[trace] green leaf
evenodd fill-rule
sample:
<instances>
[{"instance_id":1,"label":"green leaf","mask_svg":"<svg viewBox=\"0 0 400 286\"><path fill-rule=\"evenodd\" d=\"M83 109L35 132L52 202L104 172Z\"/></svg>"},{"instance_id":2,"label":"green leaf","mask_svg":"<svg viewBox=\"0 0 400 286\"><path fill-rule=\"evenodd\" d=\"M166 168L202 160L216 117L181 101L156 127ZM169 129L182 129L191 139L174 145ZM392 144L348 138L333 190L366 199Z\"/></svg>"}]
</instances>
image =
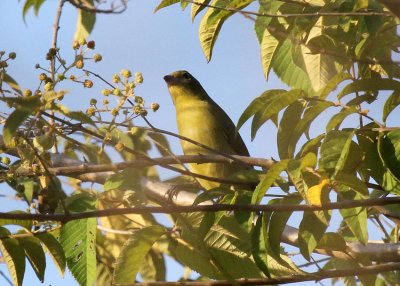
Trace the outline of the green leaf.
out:
<instances>
[{"instance_id":1,"label":"green leaf","mask_svg":"<svg viewBox=\"0 0 400 286\"><path fill-rule=\"evenodd\" d=\"M268 252L275 260L280 261L285 264L281 257L281 246L282 234L286 226L289 219L293 212L289 211L282 211L284 212L278 211L280 212L273 212L269 220L268 237ZM299 196L288 196L280 200L276 200L275 204L294 205L298 205L303 199Z\"/></svg>"},{"instance_id":2,"label":"green leaf","mask_svg":"<svg viewBox=\"0 0 400 286\"><path fill-rule=\"evenodd\" d=\"M353 131L349 133L347 138L344 142L342 152L341 152L336 165L334 175L338 174L339 173L344 169L347 162L347 160L350 154L350 146L353 144L355 144L352 140L354 136L357 129L353 129Z\"/></svg>"},{"instance_id":3,"label":"green leaf","mask_svg":"<svg viewBox=\"0 0 400 286\"><path fill-rule=\"evenodd\" d=\"M65 272L66 262L64 251L61 245L55 237L50 233L42 233L35 235L41 242L49 255L51 257L59 272L61 277L63 277Z\"/></svg>"},{"instance_id":4,"label":"green leaf","mask_svg":"<svg viewBox=\"0 0 400 286\"><path fill-rule=\"evenodd\" d=\"M96 218L90 218L67 222L61 229L60 238L60 242L64 250L68 267L72 274L79 283L81 285L92 286L96 277L96 234L97 222Z\"/></svg>"},{"instance_id":5,"label":"green leaf","mask_svg":"<svg viewBox=\"0 0 400 286\"><path fill-rule=\"evenodd\" d=\"M121 253L117 259L115 265L113 283L120 284L125 284L130 283L135 280L137 273L141 267L146 256L149 252L154 243L165 233L165 229L158 225L154 225L135 231L125 243L121 251Z\"/></svg>"},{"instance_id":6,"label":"green leaf","mask_svg":"<svg viewBox=\"0 0 400 286\"><path fill-rule=\"evenodd\" d=\"M12 139L16 133L21 124L32 114L32 111L27 110L23 109L15 109L8 117L4 125L3 132L3 138L5 145L9 145L12 143Z\"/></svg>"},{"instance_id":7,"label":"green leaf","mask_svg":"<svg viewBox=\"0 0 400 286\"><path fill-rule=\"evenodd\" d=\"M9 238L10 232L6 228L0 227L0 250L2 254L12 280L14 285L21 286L22 284L25 271L25 254L17 239L13 238Z\"/></svg>"},{"instance_id":8,"label":"green leaf","mask_svg":"<svg viewBox=\"0 0 400 286\"><path fill-rule=\"evenodd\" d=\"M389 131L385 136L380 135L379 140L379 144L378 146L379 154L384 164L388 170L384 175L385 185L386 185L385 190L397 193L399 193L400 175L400 130Z\"/></svg>"},{"instance_id":9,"label":"green leaf","mask_svg":"<svg viewBox=\"0 0 400 286\"><path fill-rule=\"evenodd\" d=\"M299 90L292 90L283 94L278 97L274 97L264 109L258 111L254 116L252 123L251 132L251 136L252 140L253 140L258 130L266 121L270 119L280 111L284 108L288 106L304 96L303 91Z\"/></svg>"},{"instance_id":10,"label":"green leaf","mask_svg":"<svg viewBox=\"0 0 400 286\"><path fill-rule=\"evenodd\" d=\"M291 87L297 89L301 89L308 93L313 92L310 80L307 74L298 66L294 62L293 56L291 50L292 46L292 42L290 39L286 39L279 47L274 56L272 64L273 69L279 78L285 83Z\"/></svg>"},{"instance_id":11,"label":"green leaf","mask_svg":"<svg viewBox=\"0 0 400 286\"><path fill-rule=\"evenodd\" d=\"M203 17L200 24L199 31L199 37L202 48L207 61L210 61L212 56L212 51L220 30L223 24L229 17L236 12L219 9L209 8L206 13ZM213 5L219 7L232 9L237 10L241 10L252 2L252 0L217 0L212 2Z\"/></svg>"},{"instance_id":12,"label":"green leaf","mask_svg":"<svg viewBox=\"0 0 400 286\"><path fill-rule=\"evenodd\" d=\"M380 185L383 181L383 175L385 172L386 168L385 168L378 152L378 145L379 132L370 130L379 126L373 122L363 127L372 131L357 133L357 140L362 153L363 153L363 160L361 165L360 172L363 180L368 181L369 177L371 177Z\"/></svg>"},{"instance_id":13,"label":"green leaf","mask_svg":"<svg viewBox=\"0 0 400 286\"><path fill-rule=\"evenodd\" d=\"M361 161L361 153L358 146L352 139L355 133L356 129L350 131L332 131L328 133L323 142L321 146L319 163L319 167L322 171L326 171L332 175L341 172L353 172L355 167L359 165ZM353 154L350 157L349 154Z\"/></svg>"},{"instance_id":14,"label":"green leaf","mask_svg":"<svg viewBox=\"0 0 400 286\"><path fill-rule=\"evenodd\" d=\"M35 112L40 105L40 98L32 96L27 98L25 97L6 97L0 98L0 100L13 104L17 108L9 116L6 120L3 130L3 139L5 144L9 145L13 136L14 136L19 127L29 116Z\"/></svg>"},{"instance_id":15,"label":"green leaf","mask_svg":"<svg viewBox=\"0 0 400 286\"><path fill-rule=\"evenodd\" d=\"M144 282L161 281L166 281L166 268L163 253L157 252L153 250L150 250L148 254L145 258L139 272Z\"/></svg>"},{"instance_id":16,"label":"green leaf","mask_svg":"<svg viewBox=\"0 0 400 286\"><path fill-rule=\"evenodd\" d=\"M281 173L286 169L289 162L289 160L285 159L273 165L267 172L265 176L262 180L257 186L253 193L252 199L251 202L253 204L259 204L267 191L273 184L275 180L279 178Z\"/></svg>"},{"instance_id":17,"label":"green leaf","mask_svg":"<svg viewBox=\"0 0 400 286\"><path fill-rule=\"evenodd\" d=\"M272 62L276 53L277 50L280 43L280 41L271 34L267 28L265 28L260 47L261 49L261 58L264 74L266 79L268 80L269 73L271 68L272 68Z\"/></svg>"},{"instance_id":18,"label":"green leaf","mask_svg":"<svg viewBox=\"0 0 400 286\"><path fill-rule=\"evenodd\" d=\"M385 78L369 78L367 79L363 79L357 80L351 83L344 87L337 97L340 99L347 95L352 93L364 91L368 92L377 92L381 90L393 90L396 92L400 92L400 82L393 79Z\"/></svg>"},{"instance_id":19,"label":"green leaf","mask_svg":"<svg viewBox=\"0 0 400 286\"><path fill-rule=\"evenodd\" d=\"M258 216L255 226L252 229L251 235L252 249L252 255L255 262L262 272L268 277L271 277L268 269L268 256L266 244L267 242L267 237L268 233L266 232L267 226L264 224L268 223L268 219L266 220L263 218L268 214L264 213L262 216Z\"/></svg>"},{"instance_id":20,"label":"green leaf","mask_svg":"<svg viewBox=\"0 0 400 286\"><path fill-rule=\"evenodd\" d=\"M24 250L27 257L39 280L43 283L44 281L44 276L46 265L46 261L44 252L39 239L35 237L22 237L17 239L20 245Z\"/></svg>"},{"instance_id":21,"label":"green leaf","mask_svg":"<svg viewBox=\"0 0 400 286\"><path fill-rule=\"evenodd\" d=\"M277 136L277 142L279 157L282 159L288 158L293 152L289 151L291 140L293 133L293 128L300 120L304 110L304 105L301 101L297 101L287 107L283 114L281 121L280 120ZM292 150L295 148L291 148Z\"/></svg>"},{"instance_id":22,"label":"green leaf","mask_svg":"<svg viewBox=\"0 0 400 286\"><path fill-rule=\"evenodd\" d=\"M78 9L78 15L75 34L74 36L74 40L79 41L86 40L86 39L91 33L94 27L96 19L96 13L92 12L89 12L82 9ZM90 1L85 1L92 6L93 6L93 0L88 0Z\"/></svg>"},{"instance_id":23,"label":"green leaf","mask_svg":"<svg viewBox=\"0 0 400 286\"><path fill-rule=\"evenodd\" d=\"M325 134L320 134L320 135L308 141L303 145L301 149L296 156L297 159L304 156L306 154L311 152L316 154L321 144L321 141L325 138Z\"/></svg>"},{"instance_id":24,"label":"green leaf","mask_svg":"<svg viewBox=\"0 0 400 286\"><path fill-rule=\"evenodd\" d=\"M328 232L322 236L317 246L317 248L321 248L328 251L337 251L346 252L347 248L346 242L342 236L336 233Z\"/></svg>"},{"instance_id":25,"label":"green leaf","mask_svg":"<svg viewBox=\"0 0 400 286\"><path fill-rule=\"evenodd\" d=\"M58 111L64 115L74 120L94 126L96 126L96 125L92 119L83 112L81 111L70 111L67 107L63 106L65 105L57 104L57 111Z\"/></svg>"},{"instance_id":26,"label":"green leaf","mask_svg":"<svg viewBox=\"0 0 400 286\"><path fill-rule=\"evenodd\" d=\"M162 0L158 6L154 9L154 13L155 13L161 9L172 5L180 2L180 0Z\"/></svg>"},{"instance_id":27,"label":"green leaf","mask_svg":"<svg viewBox=\"0 0 400 286\"><path fill-rule=\"evenodd\" d=\"M22 92L21 89L16 81L9 75L3 71L0 71L0 83L3 82L7 83L7 85L11 87L15 92L22 96Z\"/></svg>"},{"instance_id":28,"label":"green leaf","mask_svg":"<svg viewBox=\"0 0 400 286\"><path fill-rule=\"evenodd\" d=\"M338 74L331 78L324 88L323 88L319 91L318 96L321 99L326 99L328 95L332 92L337 88L339 84L346 80L352 79L352 76L348 73L338 73Z\"/></svg>"},{"instance_id":29,"label":"green leaf","mask_svg":"<svg viewBox=\"0 0 400 286\"><path fill-rule=\"evenodd\" d=\"M103 186L104 190L104 191L115 190L141 190L141 186L140 175L139 175L137 170L133 168L128 168L118 173L110 175L106 180L106 181Z\"/></svg>"},{"instance_id":30,"label":"green leaf","mask_svg":"<svg viewBox=\"0 0 400 286\"><path fill-rule=\"evenodd\" d=\"M334 43L334 41L330 39L324 34L325 28L325 17L320 17L310 31L308 37L307 45L301 45L300 49L302 54L296 52L295 56L299 57L301 56L304 63L304 68L307 73L309 80L310 78L311 85L314 91L319 91L323 89L326 85L337 73L335 66L335 62L332 56L324 53L320 53L314 54L310 47L323 45L330 45L323 42L330 42ZM335 47L330 46L331 49Z\"/></svg>"},{"instance_id":31,"label":"green leaf","mask_svg":"<svg viewBox=\"0 0 400 286\"><path fill-rule=\"evenodd\" d=\"M254 27L259 43L261 44L266 29L271 28L275 31L279 29L276 28L279 27L282 31L283 33L284 29L284 28L282 24L280 24L277 20L272 17L266 17L261 15L264 13L277 14L279 9L284 3L280 1L259 1L260 6L258 11L259 15L256 18L255 22Z\"/></svg>"},{"instance_id":32,"label":"green leaf","mask_svg":"<svg viewBox=\"0 0 400 286\"><path fill-rule=\"evenodd\" d=\"M26 0L24 5L23 8L23 19L25 22L25 17L30 8L33 7L34 12L37 17L38 15L38 13L42 4L46 1L44 0Z\"/></svg>"},{"instance_id":33,"label":"green leaf","mask_svg":"<svg viewBox=\"0 0 400 286\"><path fill-rule=\"evenodd\" d=\"M172 253L174 258L180 263L199 273L204 276L214 279L223 278L220 271L216 267L213 263L210 263L210 257L209 253L202 249L197 248L183 241L179 240L174 240L169 242L169 248L168 250ZM197 259L192 259L195 257Z\"/></svg>"},{"instance_id":34,"label":"green leaf","mask_svg":"<svg viewBox=\"0 0 400 286\"><path fill-rule=\"evenodd\" d=\"M268 90L264 92L260 95L260 96L254 99L245 110L240 117L238 121L237 128L239 130L245 122L255 114L261 110L265 109L265 108L274 98L278 98L279 97L283 94L287 92L286 90Z\"/></svg>"},{"instance_id":35,"label":"green leaf","mask_svg":"<svg viewBox=\"0 0 400 286\"><path fill-rule=\"evenodd\" d=\"M326 223L322 222L323 221L312 212L304 212L303 218L300 224L299 229L299 236L298 238L300 250L301 253L305 259L310 260L310 256L311 254L317 246L319 242L323 236L328 226Z\"/></svg>"},{"instance_id":36,"label":"green leaf","mask_svg":"<svg viewBox=\"0 0 400 286\"><path fill-rule=\"evenodd\" d=\"M397 92L393 92L386 101L383 110L383 121L386 122L386 120L390 113L399 105L400 105L400 92L396 91Z\"/></svg>"},{"instance_id":37,"label":"green leaf","mask_svg":"<svg viewBox=\"0 0 400 286\"><path fill-rule=\"evenodd\" d=\"M182 9L182 11L186 9L186 8L189 4L189 2L185 0L180 0L180 4Z\"/></svg>"},{"instance_id":38,"label":"green leaf","mask_svg":"<svg viewBox=\"0 0 400 286\"><path fill-rule=\"evenodd\" d=\"M195 18L205 7L206 9L206 4L207 6L210 2L210 0L198 0L200 1L195 1L204 5L200 5L193 3L191 9L191 16L193 22Z\"/></svg>"},{"instance_id":39,"label":"green leaf","mask_svg":"<svg viewBox=\"0 0 400 286\"><path fill-rule=\"evenodd\" d=\"M334 129L338 129L338 128L344 120L344 119L350 115L358 112L358 111L357 107L351 106L352 107L342 109L341 111L333 116L332 117L328 123L326 127L326 130L327 134L330 130Z\"/></svg>"},{"instance_id":40,"label":"green leaf","mask_svg":"<svg viewBox=\"0 0 400 286\"><path fill-rule=\"evenodd\" d=\"M336 174L334 178L334 181L341 185L346 186L350 188L361 195L361 197L366 198L368 197L369 193L366 184L355 176L348 174Z\"/></svg>"},{"instance_id":41,"label":"green leaf","mask_svg":"<svg viewBox=\"0 0 400 286\"><path fill-rule=\"evenodd\" d=\"M354 207L356 208L341 209L339 210L346 224L355 237L362 243L365 244L368 242L367 217L368 216L366 208L360 207ZM339 187L340 191L340 196L338 196L338 202L346 200L351 200L351 201L360 199L364 198L358 192L350 191L343 186Z\"/></svg>"},{"instance_id":42,"label":"green leaf","mask_svg":"<svg viewBox=\"0 0 400 286\"><path fill-rule=\"evenodd\" d=\"M302 119L298 121L296 125L292 127L292 131L290 135L291 137L289 142L289 138L287 142L288 156L292 158L296 148L297 143L301 137L310 127L314 119L320 115L323 111L330 107L334 105L332 102L327 101L325 102L319 102L313 105L311 105L306 108Z\"/></svg>"}]
</instances>

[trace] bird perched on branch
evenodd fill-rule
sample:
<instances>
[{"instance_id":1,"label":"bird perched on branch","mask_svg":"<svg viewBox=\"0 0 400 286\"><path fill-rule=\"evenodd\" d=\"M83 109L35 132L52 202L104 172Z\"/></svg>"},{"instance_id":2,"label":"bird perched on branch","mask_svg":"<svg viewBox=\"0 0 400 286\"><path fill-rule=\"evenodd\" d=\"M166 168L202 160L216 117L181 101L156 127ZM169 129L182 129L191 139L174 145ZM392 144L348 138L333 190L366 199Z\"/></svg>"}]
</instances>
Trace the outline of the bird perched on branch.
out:
<instances>
[{"instance_id":1,"label":"bird perched on branch","mask_svg":"<svg viewBox=\"0 0 400 286\"><path fill-rule=\"evenodd\" d=\"M249 153L241 137L237 131L233 122L220 106L217 105L208 95L199 82L188 71L176 71L164 77L174 104L176 109L176 116L179 135L189 138L199 143L207 146L221 153L235 155L249 156ZM189 166L191 172L220 179L228 179L229 175L246 168L245 164L235 161L231 163L206 163L202 164L190 163ZM206 149L200 146L181 139L181 144L185 155L216 154L215 152ZM212 188L219 187L220 183L197 178L198 181L203 188L207 190Z\"/></svg>"}]
</instances>

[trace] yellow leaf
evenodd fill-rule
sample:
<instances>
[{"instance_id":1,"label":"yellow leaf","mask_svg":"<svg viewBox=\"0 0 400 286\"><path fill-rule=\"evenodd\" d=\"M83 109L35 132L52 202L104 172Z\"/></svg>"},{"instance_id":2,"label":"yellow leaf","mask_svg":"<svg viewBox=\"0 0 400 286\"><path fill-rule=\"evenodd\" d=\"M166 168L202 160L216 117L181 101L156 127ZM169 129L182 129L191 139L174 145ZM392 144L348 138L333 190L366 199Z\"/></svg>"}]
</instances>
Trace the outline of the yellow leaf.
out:
<instances>
[{"instance_id":1,"label":"yellow leaf","mask_svg":"<svg viewBox=\"0 0 400 286\"><path fill-rule=\"evenodd\" d=\"M309 204L317 206L321 206L322 204L322 200L321 200L323 188L328 185L330 184L330 182L329 178L323 178L318 185L313 186L309 188L306 194L307 200Z\"/></svg>"}]
</instances>

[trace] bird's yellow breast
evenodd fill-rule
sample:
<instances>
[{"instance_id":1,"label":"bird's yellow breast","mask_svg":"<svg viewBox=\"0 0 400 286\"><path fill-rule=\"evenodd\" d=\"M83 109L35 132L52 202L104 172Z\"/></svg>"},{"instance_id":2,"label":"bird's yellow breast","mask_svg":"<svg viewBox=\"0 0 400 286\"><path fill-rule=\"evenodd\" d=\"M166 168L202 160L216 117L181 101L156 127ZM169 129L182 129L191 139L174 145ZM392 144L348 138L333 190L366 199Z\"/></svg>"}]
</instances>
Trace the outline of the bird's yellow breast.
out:
<instances>
[{"instance_id":1,"label":"bird's yellow breast","mask_svg":"<svg viewBox=\"0 0 400 286\"><path fill-rule=\"evenodd\" d=\"M232 154L234 153L223 134L224 132L223 127L219 121L218 116L208 102L197 100L180 100L176 101L177 118L179 134L220 152ZM202 164L189 164L190 170L195 173L218 178L226 178L235 171L239 170L234 165L226 163L206 163ZM180 140L185 155L214 154L216 153L184 140ZM214 188L220 185L219 183L206 180L198 179L199 183L206 189Z\"/></svg>"}]
</instances>

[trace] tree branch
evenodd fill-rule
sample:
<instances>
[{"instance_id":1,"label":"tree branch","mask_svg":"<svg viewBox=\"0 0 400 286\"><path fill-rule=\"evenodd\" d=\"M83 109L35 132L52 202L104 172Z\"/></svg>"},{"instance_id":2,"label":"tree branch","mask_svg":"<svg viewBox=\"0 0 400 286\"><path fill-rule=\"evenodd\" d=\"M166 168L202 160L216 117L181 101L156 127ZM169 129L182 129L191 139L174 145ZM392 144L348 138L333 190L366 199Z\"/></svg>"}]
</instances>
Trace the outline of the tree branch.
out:
<instances>
[{"instance_id":1,"label":"tree branch","mask_svg":"<svg viewBox=\"0 0 400 286\"><path fill-rule=\"evenodd\" d=\"M356 16L376 16L393 17L392 13L384 12L367 11L365 12L326 12L304 13L294 13L280 14L264 13L260 13L252 11L240 10L235 8L223 7L210 4L206 4L204 3L191 0L182 0L185 2L191 3L197 5L214 9L232 12L239 12L242 14L257 16L263 17L280 18L287 18L308 17L312 17L331 16L335 17Z\"/></svg>"},{"instance_id":2,"label":"tree branch","mask_svg":"<svg viewBox=\"0 0 400 286\"><path fill-rule=\"evenodd\" d=\"M237 279L233 281L229 280L207 281L203 282L197 281L160 282L145 282L146 286L213 286L250 285L270 285L285 284L308 281L319 281L324 279L351 276L368 275L397 270L400 268L400 262L396 263L391 263L379 265L368 266L357 268L337 270L330 270L322 271L306 274L291 275L274 278L249 278ZM114 284L111 286L142 286L144 283L132 283L130 284Z\"/></svg>"}]
</instances>

